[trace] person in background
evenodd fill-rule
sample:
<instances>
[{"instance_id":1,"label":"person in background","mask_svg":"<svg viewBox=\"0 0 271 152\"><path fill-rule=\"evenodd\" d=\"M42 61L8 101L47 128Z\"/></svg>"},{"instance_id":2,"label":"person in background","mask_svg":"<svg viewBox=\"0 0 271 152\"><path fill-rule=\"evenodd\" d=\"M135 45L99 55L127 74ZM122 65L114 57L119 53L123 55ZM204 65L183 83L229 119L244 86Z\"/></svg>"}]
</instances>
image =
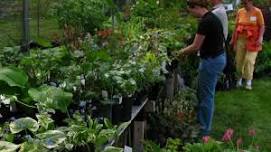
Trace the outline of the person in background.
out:
<instances>
[{"instance_id":1,"label":"person in background","mask_svg":"<svg viewBox=\"0 0 271 152\"><path fill-rule=\"evenodd\" d=\"M236 24L234 32L230 43L233 45L236 52L236 68L238 76L237 87L241 87L243 79L247 80L245 88L251 91L252 87L253 74L256 58L259 52L262 48L264 29L265 29L264 24L264 19L261 10L255 7L252 0L242 0L243 8L239 9L236 18Z\"/></svg>"},{"instance_id":2,"label":"person in background","mask_svg":"<svg viewBox=\"0 0 271 152\"><path fill-rule=\"evenodd\" d=\"M187 0L188 10L193 16L201 18L196 35L192 44L180 50L178 55L179 57L193 53L197 53L199 49L200 57L200 62L199 69L197 94L199 101L197 116L201 129L200 136L201 134L202 139L206 140L206 138L209 138L212 122L214 111L214 102L215 90L218 79L220 75L221 75L226 63L226 60L223 42L224 38L223 29L220 21L212 12L207 10L208 4L208 0Z\"/></svg>"},{"instance_id":3,"label":"person in background","mask_svg":"<svg viewBox=\"0 0 271 152\"><path fill-rule=\"evenodd\" d=\"M216 15L219 19L220 20L223 27L223 31L225 39L226 40L227 40L228 32L228 19L227 15L226 10L223 4L223 0L210 0L211 4L212 2L213 8L212 13Z\"/></svg>"}]
</instances>

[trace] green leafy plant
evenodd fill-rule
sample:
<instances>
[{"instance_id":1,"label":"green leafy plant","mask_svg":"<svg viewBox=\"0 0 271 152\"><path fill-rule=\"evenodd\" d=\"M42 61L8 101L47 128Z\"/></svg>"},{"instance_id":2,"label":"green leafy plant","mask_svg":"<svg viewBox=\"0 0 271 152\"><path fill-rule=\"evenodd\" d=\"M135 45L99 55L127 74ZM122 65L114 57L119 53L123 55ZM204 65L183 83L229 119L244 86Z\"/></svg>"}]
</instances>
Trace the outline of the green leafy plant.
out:
<instances>
[{"instance_id":1,"label":"green leafy plant","mask_svg":"<svg viewBox=\"0 0 271 152\"><path fill-rule=\"evenodd\" d=\"M13 152L17 150L20 146L9 142L4 141L0 141L0 151L7 152Z\"/></svg>"},{"instance_id":2,"label":"green leafy plant","mask_svg":"<svg viewBox=\"0 0 271 152\"><path fill-rule=\"evenodd\" d=\"M26 131L28 130L32 132L36 132L39 128L39 125L37 121L29 117L25 117L27 118L22 118L18 119L11 123L10 123L9 127L10 125L10 131L14 134L18 133L22 131Z\"/></svg>"},{"instance_id":3,"label":"green leafy plant","mask_svg":"<svg viewBox=\"0 0 271 152\"><path fill-rule=\"evenodd\" d=\"M198 101L196 95L196 91L189 88L179 90L173 98L169 99L159 99L156 112L150 115L149 119L150 129L148 130L149 138L162 145L165 145L168 138L176 138L181 137L183 141L187 142L188 141L193 141L198 137L199 129L196 118L195 106L196 106Z\"/></svg>"},{"instance_id":4,"label":"green leafy plant","mask_svg":"<svg viewBox=\"0 0 271 152\"><path fill-rule=\"evenodd\" d=\"M19 152L47 152L50 151L41 145L36 141L27 141L29 142L25 142L21 144Z\"/></svg>"},{"instance_id":5,"label":"green leafy plant","mask_svg":"<svg viewBox=\"0 0 271 152\"><path fill-rule=\"evenodd\" d=\"M11 133L17 135L21 133L21 131L25 131L24 138L20 139L23 141L20 145L16 145L12 143L5 141L0 141L0 150L11 151L12 152L19 148L19 152L39 152L58 151L71 151L75 149L79 146L86 146L89 151L92 144L94 149L97 152L104 150L108 152L119 152L124 149L110 146L104 147L106 143L113 139L117 137L124 128L126 128L129 123L123 123L119 126L114 126L107 120L104 121L104 123L100 123L95 119L91 119L88 115L86 121L83 116L78 113L75 113L72 118L68 119L67 118L68 126L64 127L60 127L46 130L45 127L49 124L53 122L48 115L44 114L37 115L39 122L29 117L21 118L14 121L9 124L9 129ZM3 133L2 127L0 131L1 138L6 140L8 138L3 138L4 131ZM45 129L38 129L42 127ZM27 132L28 130L32 133Z\"/></svg>"},{"instance_id":6,"label":"green leafy plant","mask_svg":"<svg viewBox=\"0 0 271 152\"><path fill-rule=\"evenodd\" d=\"M0 81L1 87L0 85L1 97L1 103L8 106L9 105L14 105L16 102L30 107L32 106L27 105L31 103L24 99L28 98L27 97L28 81L28 77L25 73L25 72L15 67L4 67L0 69Z\"/></svg>"},{"instance_id":7,"label":"green leafy plant","mask_svg":"<svg viewBox=\"0 0 271 152\"><path fill-rule=\"evenodd\" d=\"M1 66L8 66L12 65L16 66L20 61L23 55L20 50L20 47L18 46L14 46L16 47L4 47L0 52L0 56Z\"/></svg>"},{"instance_id":8,"label":"green leafy plant","mask_svg":"<svg viewBox=\"0 0 271 152\"><path fill-rule=\"evenodd\" d=\"M174 139L170 138L167 140L166 149L167 149L166 152L174 152L177 151L175 152L179 151L180 146L181 144L181 140L177 138L178 139Z\"/></svg>"},{"instance_id":9,"label":"green leafy plant","mask_svg":"<svg viewBox=\"0 0 271 152\"><path fill-rule=\"evenodd\" d=\"M60 110L62 112L67 112L67 109L69 105L72 101L72 93L66 92L59 88L58 88L51 86L44 85L36 89L34 88L29 89L28 91L29 95L34 101L38 102L38 106L39 105L42 107Z\"/></svg>"},{"instance_id":10,"label":"green leafy plant","mask_svg":"<svg viewBox=\"0 0 271 152\"><path fill-rule=\"evenodd\" d=\"M161 152L162 150L162 148L158 145L152 141L147 141L145 142L144 143L144 151L149 152Z\"/></svg>"},{"instance_id":11,"label":"green leafy plant","mask_svg":"<svg viewBox=\"0 0 271 152\"><path fill-rule=\"evenodd\" d=\"M59 130L49 130L43 133L39 134L38 134L35 136L39 139L40 139L42 145L48 149L52 149L57 147L61 144L66 140L66 136L65 133Z\"/></svg>"},{"instance_id":12,"label":"green leafy plant","mask_svg":"<svg viewBox=\"0 0 271 152\"><path fill-rule=\"evenodd\" d=\"M67 26L69 26L74 27L76 32L92 32L92 33L97 29L101 28L103 22L107 20L107 18L105 14L108 10L110 5L107 2L107 0L102 0L98 1L92 0L64 0L57 8L57 14L59 22L62 27Z\"/></svg>"},{"instance_id":13,"label":"green leafy plant","mask_svg":"<svg viewBox=\"0 0 271 152\"><path fill-rule=\"evenodd\" d=\"M112 65L112 69L105 73L104 76L104 80L102 81L108 82L108 88L106 88L110 91L111 95L111 96L116 95L122 95L127 96L132 94L136 91L137 87L137 83L136 82L131 76L133 71L132 66L130 62L126 63L115 63ZM111 92L111 87L112 89L113 92Z\"/></svg>"},{"instance_id":14,"label":"green leafy plant","mask_svg":"<svg viewBox=\"0 0 271 152\"><path fill-rule=\"evenodd\" d=\"M117 127L118 126L112 126L106 119L104 125L99 123L96 119L91 119L89 116L85 119L88 121L84 121L81 116L77 113L73 115L73 118L68 120L69 126L66 130L67 132L67 143L71 146L69 147L74 148L77 146L86 146L88 150L89 148L90 150L90 144L91 144L95 147L95 151L99 152L103 149L103 145L114 138L119 134L119 131L126 127L127 127L128 123L124 123Z\"/></svg>"},{"instance_id":15,"label":"green leafy plant","mask_svg":"<svg viewBox=\"0 0 271 152\"><path fill-rule=\"evenodd\" d=\"M256 76L266 76L266 74L271 74L269 73L271 69L271 42L265 42L263 45L263 49L260 53L259 51L259 54L257 58L257 61L255 71Z\"/></svg>"},{"instance_id":16,"label":"green leafy plant","mask_svg":"<svg viewBox=\"0 0 271 152\"><path fill-rule=\"evenodd\" d=\"M155 143L151 141L146 141L144 144L144 151L149 152L177 152L181 151L179 149L181 144L181 140L179 139L175 139L169 138L168 140L167 138L167 143L165 147L163 148L162 148L158 145Z\"/></svg>"},{"instance_id":17,"label":"green leafy plant","mask_svg":"<svg viewBox=\"0 0 271 152\"><path fill-rule=\"evenodd\" d=\"M69 63L70 55L66 47L57 47L55 48L50 48L41 50L41 49L30 50L30 52L23 57L19 65L19 67L25 71L29 77L29 82L30 80L31 85L40 85L44 83L56 80L58 78L62 78L61 68Z\"/></svg>"},{"instance_id":18,"label":"green leafy plant","mask_svg":"<svg viewBox=\"0 0 271 152\"><path fill-rule=\"evenodd\" d=\"M51 125L52 125L54 121L48 113L39 113L41 114L36 114L37 120L38 118L38 123L42 129L43 128L44 130L48 130L50 126Z\"/></svg>"},{"instance_id":19,"label":"green leafy plant","mask_svg":"<svg viewBox=\"0 0 271 152\"><path fill-rule=\"evenodd\" d=\"M220 152L220 151L222 152L222 148L221 145L222 143L217 141L211 140L207 143L203 143L187 144L185 145L184 150L186 152Z\"/></svg>"},{"instance_id":20,"label":"green leafy plant","mask_svg":"<svg viewBox=\"0 0 271 152\"><path fill-rule=\"evenodd\" d=\"M188 123L195 120L194 119L193 116L195 112L195 107L197 106L198 102L197 96L196 95L196 91L192 89L188 88L175 93L177 94L171 99L168 99L165 104L163 114L167 115L168 116L175 116L177 115L179 120L183 123Z\"/></svg>"},{"instance_id":21,"label":"green leafy plant","mask_svg":"<svg viewBox=\"0 0 271 152\"><path fill-rule=\"evenodd\" d=\"M137 16L145 18L145 24L146 26L151 28L156 27L156 21L155 19L159 17L160 12L162 9L157 2L159 2L160 1L152 0L139 0L133 5L131 9L132 9L132 16L139 17Z\"/></svg>"},{"instance_id":22,"label":"green leafy plant","mask_svg":"<svg viewBox=\"0 0 271 152\"><path fill-rule=\"evenodd\" d=\"M10 87L14 87L25 88L27 84L28 80L28 78L26 74L21 70L17 68L13 67L5 67L0 69L0 81L3 81L7 83Z\"/></svg>"},{"instance_id":23,"label":"green leafy plant","mask_svg":"<svg viewBox=\"0 0 271 152\"><path fill-rule=\"evenodd\" d=\"M233 141L234 139L234 130L230 128L226 130L223 136L222 141L217 141L213 139L209 138L204 138L203 142L201 143L195 143L191 144L189 143L184 146L184 151L187 152L238 152L242 151L249 152L259 152L261 151L259 147L255 145L254 140L254 139L256 135L256 130L254 129L250 129L248 132L249 136L252 137L251 144L247 147L249 148L244 148L242 144L243 141L242 138L238 138L235 145Z\"/></svg>"}]
</instances>

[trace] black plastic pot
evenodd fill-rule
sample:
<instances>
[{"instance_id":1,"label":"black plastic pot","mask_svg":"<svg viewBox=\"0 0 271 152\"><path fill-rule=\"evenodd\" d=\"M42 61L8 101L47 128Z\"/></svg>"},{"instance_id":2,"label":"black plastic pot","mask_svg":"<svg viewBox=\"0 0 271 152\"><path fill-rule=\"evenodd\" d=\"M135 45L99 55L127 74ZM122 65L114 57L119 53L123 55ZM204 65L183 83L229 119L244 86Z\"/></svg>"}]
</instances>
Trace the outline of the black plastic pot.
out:
<instances>
[{"instance_id":1,"label":"black plastic pot","mask_svg":"<svg viewBox=\"0 0 271 152\"><path fill-rule=\"evenodd\" d=\"M38 109L36 108L30 108L22 104L18 103L16 103L16 108L17 112L16 113L21 116L24 117L28 117L26 116L31 117L35 117L36 113L38 113Z\"/></svg>"},{"instance_id":2,"label":"black plastic pot","mask_svg":"<svg viewBox=\"0 0 271 152\"><path fill-rule=\"evenodd\" d=\"M161 86L163 86L165 85L161 82L157 83L156 83L151 86L150 85L147 89L146 87L144 93L147 94L148 99L151 100L157 100L157 98L161 97L161 94L159 94L161 90Z\"/></svg>"},{"instance_id":3,"label":"black plastic pot","mask_svg":"<svg viewBox=\"0 0 271 152\"><path fill-rule=\"evenodd\" d=\"M122 112L123 108L122 104L114 104L112 107L112 124L115 124L113 125L118 124L121 122L122 122L122 117L123 113Z\"/></svg>"},{"instance_id":4,"label":"black plastic pot","mask_svg":"<svg viewBox=\"0 0 271 152\"><path fill-rule=\"evenodd\" d=\"M128 98L123 98L122 105L122 121L123 121L125 122L130 120L131 119L132 111L133 102L132 98L130 98L126 97Z\"/></svg>"},{"instance_id":5,"label":"black plastic pot","mask_svg":"<svg viewBox=\"0 0 271 152\"><path fill-rule=\"evenodd\" d=\"M57 111L56 109L54 114L52 114L52 118L57 126L63 126L67 125L67 122L63 121L68 117L67 114L62 112L58 110Z\"/></svg>"},{"instance_id":6,"label":"black plastic pot","mask_svg":"<svg viewBox=\"0 0 271 152\"><path fill-rule=\"evenodd\" d=\"M132 100L134 101L133 104L134 105L138 106L141 105L148 96L145 91L141 91L141 92L136 93Z\"/></svg>"},{"instance_id":7,"label":"black plastic pot","mask_svg":"<svg viewBox=\"0 0 271 152\"><path fill-rule=\"evenodd\" d=\"M0 123L3 123L7 121L12 115L10 111L9 107L3 106L5 105L1 105L0 111L1 117L0 119Z\"/></svg>"},{"instance_id":8,"label":"black plastic pot","mask_svg":"<svg viewBox=\"0 0 271 152\"><path fill-rule=\"evenodd\" d=\"M70 151L72 152L95 152L95 145L93 144L87 144L89 145L84 145L76 146Z\"/></svg>"},{"instance_id":9,"label":"black plastic pot","mask_svg":"<svg viewBox=\"0 0 271 152\"><path fill-rule=\"evenodd\" d=\"M113 105L111 104L101 104L98 108L99 112L99 116L101 116L110 119L108 120L112 120L112 109Z\"/></svg>"}]
</instances>

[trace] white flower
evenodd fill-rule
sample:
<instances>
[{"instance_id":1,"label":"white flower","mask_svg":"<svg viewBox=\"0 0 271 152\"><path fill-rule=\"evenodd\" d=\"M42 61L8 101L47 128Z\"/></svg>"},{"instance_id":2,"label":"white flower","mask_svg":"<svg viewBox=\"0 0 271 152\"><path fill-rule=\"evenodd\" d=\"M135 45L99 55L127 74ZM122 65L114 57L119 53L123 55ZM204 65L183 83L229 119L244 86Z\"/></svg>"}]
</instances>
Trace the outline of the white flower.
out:
<instances>
[{"instance_id":1,"label":"white flower","mask_svg":"<svg viewBox=\"0 0 271 152\"><path fill-rule=\"evenodd\" d=\"M139 71L139 72L144 73L145 69L144 68L140 68Z\"/></svg>"},{"instance_id":2,"label":"white flower","mask_svg":"<svg viewBox=\"0 0 271 152\"><path fill-rule=\"evenodd\" d=\"M65 80L63 83L58 86L61 88L65 88L67 84L66 84Z\"/></svg>"},{"instance_id":3,"label":"white flower","mask_svg":"<svg viewBox=\"0 0 271 152\"><path fill-rule=\"evenodd\" d=\"M41 75L40 71L39 74L38 72L36 76L38 77L42 76Z\"/></svg>"},{"instance_id":4,"label":"white flower","mask_svg":"<svg viewBox=\"0 0 271 152\"><path fill-rule=\"evenodd\" d=\"M10 104L10 98L6 98L5 100L2 100L2 104L3 103L7 105Z\"/></svg>"},{"instance_id":5,"label":"white flower","mask_svg":"<svg viewBox=\"0 0 271 152\"><path fill-rule=\"evenodd\" d=\"M107 78L109 78L110 75L107 73L103 75Z\"/></svg>"},{"instance_id":6,"label":"white flower","mask_svg":"<svg viewBox=\"0 0 271 152\"><path fill-rule=\"evenodd\" d=\"M132 85L136 85L136 81L133 79L131 79L129 80Z\"/></svg>"},{"instance_id":7,"label":"white flower","mask_svg":"<svg viewBox=\"0 0 271 152\"><path fill-rule=\"evenodd\" d=\"M3 100L5 99L5 96L1 95L0 94L0 99Z\"/></svg>"},{"instance_id":8,"label":"white flower","mask_svg":"<svg viewBox=\"0 0 271 152\"><path fill-rule=\"evenodd\" d=\"M1 102L6 105L10 104L11 98L15 98L14 97L8 98L6 96L2 95L0 95L0 100L1 98L0 102ZM15 99L17 99L16 97Z\"/></svg>"},{"instance_id":9,"label":"white flower","mask_svg":"<svg viewBox=\"0 0 271 152\"><path fill-rule=\"evenodd\" d=\"M85 86L85 79L81 79L81 85Z\"/></svg>"}]
</instances>

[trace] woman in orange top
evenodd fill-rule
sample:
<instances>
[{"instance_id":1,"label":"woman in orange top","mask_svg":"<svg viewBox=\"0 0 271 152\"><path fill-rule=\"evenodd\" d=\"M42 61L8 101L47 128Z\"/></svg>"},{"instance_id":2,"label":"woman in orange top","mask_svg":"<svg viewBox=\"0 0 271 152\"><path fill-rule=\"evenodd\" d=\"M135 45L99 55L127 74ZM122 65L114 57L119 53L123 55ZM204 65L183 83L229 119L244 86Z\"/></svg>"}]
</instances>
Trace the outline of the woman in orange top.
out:
<instances>
[{"instance_id":1,"label":"woman in orange top","mask_svg":"<svg viewBox=\"0 0 271 152\"><path fill-rule=\"evenodd\" d=\"M264 19L261 10L254 6L252 0L242 0L242 5L243 3L244 8L239 9L236 18L236 25L234 33L232 37L231 44L234 45L234 49L236 50L236 66L238 75L239 79L238 77L237 87L241 87L242 85L242 79L246 79L246 84L245 88L249 90L253 89L252 88L252 83L254 68L255 63L258 52L262 49L262 45L264 30Z\"/></svg>"}]
</instances>

